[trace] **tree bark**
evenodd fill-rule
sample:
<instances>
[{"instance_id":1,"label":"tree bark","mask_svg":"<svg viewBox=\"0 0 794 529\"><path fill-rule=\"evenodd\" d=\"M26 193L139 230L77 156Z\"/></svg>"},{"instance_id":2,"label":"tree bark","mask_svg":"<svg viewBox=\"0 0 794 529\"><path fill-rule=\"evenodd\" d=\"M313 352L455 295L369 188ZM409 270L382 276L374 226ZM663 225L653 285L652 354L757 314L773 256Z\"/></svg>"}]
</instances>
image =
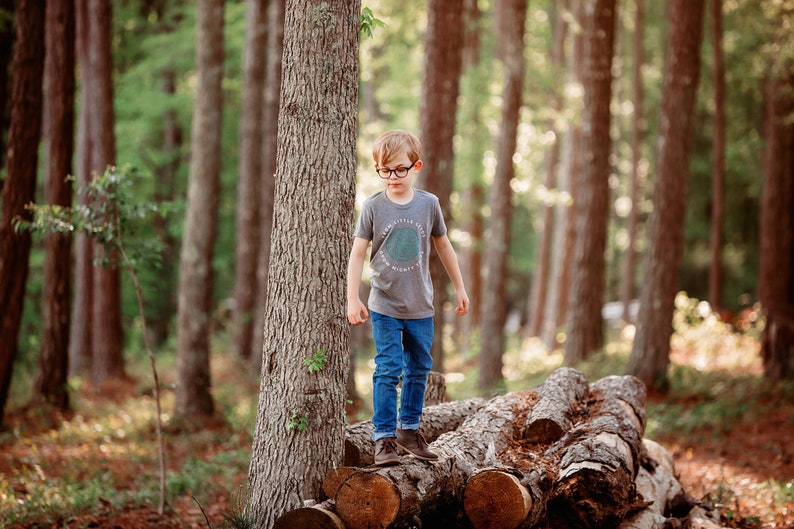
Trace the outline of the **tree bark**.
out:
<instances>
[{"instance_id":1,"label":"tree bark","mask_svg":"<svg viewBox=\"0 0 794 529\"><path fill-rule=\"evenodd\" d=\"M550 443L559 440L565 432L571 429L578 404L589 394L588 382L582 373L572 368L560 368L551 374L537 391L538 395L537 401L527 416L523 434L525 440L535 443Z\"/></svg>"},{"instance_id":2,"label":"tree bark","mask_svg":"<svg viewBox=\"0 0 794 529\"><path fill-rule=\"evenodd\" d=\"M583 166L575 199L577 203L575 224L577 235L572 264L567 327L568 335L565 347L565 364L570 365L587 358L604 344L602 309L605 286L605 258L607 227L609 216L610 141L612 62L617 4L615 0L598 0L584 3L584 63L582 79L584 91L584 106L582 124L582 140Z\"/></svg>"},{"instance_id":3,"label":"tree bark","mask_svg":"<svg viewBox=\"0 0 794 529\"><path fill-rule=\"evenodd\" d=\"M342 463L344 444L344 408L348 355L348 324L344 316L345 276L355 199L359 23L360 5L357 0L335 0L319 4L306 0L293 0L286 4L282 84L274 214L259 404L248 483L250 493L249 514L258 527L270 527L283 512L300 506L304 499L319 497L323 476ZM310 372L303 361L325 357L320 371ZM290 465L274 465L272 461L289 461Z\"/></svg>"},{"instance_id":4,"label":"tree bark","mask_svg":"<svg viewBox=\"0 0 794 529\"><path fill-rule=\"evenodd\" d=\"M489 225L490 235L486 238L485 251L485 268L486 272L483 289L487 294L483 300L481 345L478 387L481 392L488 393L497 390L504 382L502 373L504 348L504 328L506 320L506 287L508 250L511 237L512 215L512 196L511 181L514 176L513 158L516 148L518 123L522 102L523 79L525 70L524 40L527 0L501 0L497 5L497 34L500 57L504 65L505 81L502 96L501 124L499 133L496 172L489 200L491 215Z\"/></svg>"},{"instance_id":5,"label":"tree bark","mask_svg":"<svg viewBox=\"0 0 794 529\"><path fill-rule=\"evenodd\" d=\"M47 200L49 204L67 207L72 206L72 187L66 178L72 174L72 159L74 147L75 51L75 25L74 0L51 0L46 7L45 67L47 130L47 163L49 178L47 186ZM43 400L61 410L69 409L69 398L67 385L72 261L71 255L72 237L66 234L48 234L46 238L41 343L37 373L34 385L34 398Z\"/></svg>"},{"instance_id":6,"label":"tree bark","mask_svg":"<svg viewBox=\"0 0 794 529\"><path fill-rule=\"evenodd\" d=\"M649 222L648 231L649 245L644 263L645 279L641 294L637 330L626 372L636 376L649 387L663 389L667 387L667 373L675 296L677 292L680 262L683 251L683 233L695 98L699 77L704 4L703 0L672 0L668 6L669 27L667 41L667 60L665 68L661 119L657 158L657 177L654 190L654 210Z\"/></svg>"},{"instance_id":7,"label":"tree bark","mask_svg":"<svg viewBox=\"0 0 794 529\"><path fill-rule=\"evenodd\" d=\"M709 277L709 301L713 311L719 313L722 308L722 279L723 213L725 166L726 131L725 116L725 72L723 46L722 0L711 0L711 31L714 60L712 76L714 88L714 122L712 188L711 225L711 257Z\"/></svg>"},{"instance_id":8,"label":"tree bark","mask_svg":"<svg viewBox=\"0 0 794 529\"><path fill-rule=\"evenodd\" d=\"M450 198L452 191L454 161L453 142L455 130L463 51L463 15L462 0L429 0L428 5L428 23L425 42L424 71L420 107L420 134L423 150L422 158L428 169L419 173L416 186L432 193L438 197L444 218L449 223L451 216ZM441 260L433 257L430 261L430 270L434 294L434 338L431 352L435 371L444 372L443 333L447 295L448 279Z\"/></svg>"},{"instance_id":9,"label":"tree bark","mask_svg":"<svg viewBox=\"0 0 794 529\"><path fill-rule=\"evenodd\" d=\"M260 202L262 173L262 140L265 73L267 61L260 60L266 49L267 37L267 0L246 0L246 32L243 56L243 79L238 146L239 152L237 194L236 207L234 305L232 317L232 343L237 355L244 359L250 358L253 339L254 316L257 289L250 287L256 284L257 265L261 235L259 206Z\"/></svg>"},{"instance_id":10,"label":"tree bark","mask_svg":"<svg viewBox=\"0 0 794 529\"><path fill-rule=\"evenodd\" d=\"M197 85L191 137L191 157L186 216L180 263L177 341L177 359L178 383L175 401L175 414L185 418L211 417L214 413L214 401L211 393L210 358L210 341L213 298L213 249L216 236L220 185L220 159L223 97L222 88L224 52L223 36L224 18L224 0L200 0L198 7L196 58L197 74Z\"/></svg>"},{"instance_id":11,"label":"tree bark","mask_svg":"<svg viewBox=\"0 0 794 529\"><path fill-rule=\"evenodd\" d=\"M15 28L13 24L3 24L0 28L0 125L0 160L0 166L4 165L5 161L7 132L6 125L8 121L10 106L9 102L10 88L9 84L13 52ZM0 0L0 15L7 20L13 20L15 11L14 0ZM0 190L3 185L3 179L0 177Z\"/></svg>"},{"instance_id":12,"label":"tree bark","mask_svg":"<svg viewBox=\"0 0 794 529\"><path fill-rule=\"evenodd\" d=\"M1 425L10 387L14 362L18 349L18 340L24 304L24 295L29 266L29 258L32 241L30 232L25 230L17 232L14 225L16 218L30 219L30 213L24 207L35 199L36 175L42 118L45 8L43 3L38 0L19 0L17 4L16 21L16 41L13 58L13 68L14 76L11 97L11 119L5 163L6 177L2 191L2 214L0 218L0 305L2 312L0 319L0 421Z\"/></svg>"}]
</instances>

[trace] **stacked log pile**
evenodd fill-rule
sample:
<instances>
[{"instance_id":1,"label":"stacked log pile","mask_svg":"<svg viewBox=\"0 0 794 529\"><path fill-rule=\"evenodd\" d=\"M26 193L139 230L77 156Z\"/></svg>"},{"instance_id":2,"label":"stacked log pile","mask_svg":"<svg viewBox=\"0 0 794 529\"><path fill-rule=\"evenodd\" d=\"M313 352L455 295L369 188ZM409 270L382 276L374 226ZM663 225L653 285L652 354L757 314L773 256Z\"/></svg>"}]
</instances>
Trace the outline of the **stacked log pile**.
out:
<instances>
[{"instance_id":1,"label":"stacked log pile","mask_svg":"<svg viewBox=\"0 0 794 529\"><path fill-rule=\"evenodd\" d=\"M439 461L424 462L405 455L398 466L380 468L372 466L372 426L368 423L351 424L346 431L346 466L329 473L322 487L328 497L282 515L275 524L276 529L470 528L480 529L581 528L658 529L678 527L719 528L718 520L684 493L675 476L671 456L658 444L643 438L646 419L644 385L631 376L609 376L590 384L582 373L570 368L560 368L535 390L509 393L484 402L480 398L425 407L422 427Z\"/></svg>"}]
</instances>

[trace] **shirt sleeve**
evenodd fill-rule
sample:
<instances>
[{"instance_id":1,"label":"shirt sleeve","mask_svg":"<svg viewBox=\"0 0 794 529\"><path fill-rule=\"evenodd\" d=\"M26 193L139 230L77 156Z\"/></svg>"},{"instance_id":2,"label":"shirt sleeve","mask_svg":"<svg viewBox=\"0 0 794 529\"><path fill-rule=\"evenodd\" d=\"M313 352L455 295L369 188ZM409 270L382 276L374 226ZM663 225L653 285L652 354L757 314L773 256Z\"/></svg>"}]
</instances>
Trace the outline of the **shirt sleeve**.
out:
<instances>
[{"instance_id":1,"label":"shirt sleeve","mask_svg":"<svg viewBox=\"0 0 794 529\"><path fill-rule=\"evenodd\" d=\"M371 241L373 238L373 214L371 205L369 201L365 201L360 215L358 221L354 234L355 237L359 237Z\"/></svg>"},{"instance_id":2,"label":"shirt sleeve","mask_svg":"<svg viewBox=\"0 0 794 529\"><path fill-rule=\"evenodd\" d=\"M439 237L447 234L447 229L440 204L439 200L434 197L433 204L434 202L433 224L431 234L434 237Z\"/></svg>"}]
</instances>

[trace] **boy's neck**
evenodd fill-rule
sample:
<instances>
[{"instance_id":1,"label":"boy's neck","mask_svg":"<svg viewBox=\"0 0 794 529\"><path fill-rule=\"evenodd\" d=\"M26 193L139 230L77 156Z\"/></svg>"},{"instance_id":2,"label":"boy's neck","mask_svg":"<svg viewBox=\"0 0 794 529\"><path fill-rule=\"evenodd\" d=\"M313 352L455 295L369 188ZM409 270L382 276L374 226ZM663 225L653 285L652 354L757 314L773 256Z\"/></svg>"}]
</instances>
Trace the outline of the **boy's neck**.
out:
<instances>
[{"instance_id":1,"label":"boy's neck","mask_svg":"<svg viewBox=\"0 0 794 529\"><path fill-rule=\"evenodd\" d=\"M398 192L394 190L390 189L386 189L386 195L389 200L394 203L399 205L403 205L407 204L411 202L414 196L414 191L413 187L409 187L407 191L403 192Z\"/></svg>"}]
</instances>

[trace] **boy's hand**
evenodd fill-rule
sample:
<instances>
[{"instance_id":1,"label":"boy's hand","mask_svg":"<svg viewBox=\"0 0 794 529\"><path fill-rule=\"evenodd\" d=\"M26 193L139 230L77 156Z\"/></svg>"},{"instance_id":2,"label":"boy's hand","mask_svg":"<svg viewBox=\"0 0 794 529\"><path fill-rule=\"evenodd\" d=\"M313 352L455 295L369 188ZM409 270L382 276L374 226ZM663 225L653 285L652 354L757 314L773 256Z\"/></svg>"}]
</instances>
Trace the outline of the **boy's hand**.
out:
<instances>
[{"instance_id":1,"label":"boy's hand","mask_svg":"<svg viewBox=\"0 0 794 529\"><path fill-rule=\"evenodd\" d=\"M469 299L465 291L456 292L456 302L455 315L462 316L468 313L469 309Z\"/></svg>"},{"instance_id":2,"label":"boy's hand","mask_svg":"<svg viewBox=\"0 0 794 529\"><path fill-rule=\"evenodd\" d=\"M366 306L358 299L348 300L347 313L348 322L355 325L360 325L366 322L369 316Z\"/></svg>"}]
</instances>

